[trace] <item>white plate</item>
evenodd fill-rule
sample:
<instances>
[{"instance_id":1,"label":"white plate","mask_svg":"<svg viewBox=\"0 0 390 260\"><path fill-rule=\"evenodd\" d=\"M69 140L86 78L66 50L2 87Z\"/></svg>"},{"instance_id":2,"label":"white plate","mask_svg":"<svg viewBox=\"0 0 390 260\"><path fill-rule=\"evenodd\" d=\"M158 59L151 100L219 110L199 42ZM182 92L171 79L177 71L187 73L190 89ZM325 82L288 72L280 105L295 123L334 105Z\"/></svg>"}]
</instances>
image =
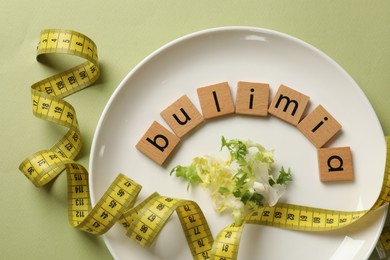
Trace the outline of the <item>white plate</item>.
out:
<instances>
[{"instance_id":1,"label":"white plate","mask_svg":"<svg viewBox=\"0 0 390 260\"><path fill-rule=\"evenodd\" d=\"M193 157L218 152L222 135L228 138L250 139L267 147L275 149L276 168L283 165L292 169L295 178L283 198L284 202L337 210L358 210L370 208L377 198L382 184L385 158L385 142L380 124L368 100L353 79L336 63L320 51L306 43L287 35L269 30L244 27L226 27L203 31L185 36L166 45L151 54L126 76L110 99L99 122L92 146L90 165L92 198L94 205L120 171L142 185L141 200L156 191L163 195L194 200L200 205L210 225L214 236L224 227L232 222L230 216L215 214L207 191L199 187L187 190L185 184L175 177L169 175L170 169L177 164L188 165ZM200 110L196 89L209 84L228 81L235 98L236 84L239 80L270 83L272 97L280 84L285 84L310 97L309 112L320 103L343 125L342 134L337 136L329 145L334 146L350 146L352 150L355 175L355 181L323 184L319 180L315 147L293 126L272 116L262 118L234 115L209 121L184 139L165 167L160 167L136 149L135 145L154 120L166 126L159 113L185 93ZM385 210L383 209L354 225L334 232L314 233L290 231L269 227L249 225L245 227L239 253L239 259L353 259L363 259L368 257L374 248L385 219ZM192 259L177 217L175 213L150 249L142 248L125 236L125 230L117 224L103 238L115 259Z\"/></svg>"}]
</instances>

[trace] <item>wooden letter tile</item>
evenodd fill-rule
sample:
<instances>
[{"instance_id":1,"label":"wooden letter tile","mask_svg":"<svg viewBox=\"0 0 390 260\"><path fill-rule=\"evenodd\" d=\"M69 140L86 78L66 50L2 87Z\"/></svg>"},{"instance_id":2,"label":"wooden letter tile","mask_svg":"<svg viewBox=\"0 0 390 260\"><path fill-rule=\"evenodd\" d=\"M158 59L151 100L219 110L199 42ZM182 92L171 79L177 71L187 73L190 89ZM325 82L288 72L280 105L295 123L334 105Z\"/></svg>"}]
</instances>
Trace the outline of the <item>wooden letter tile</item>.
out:
<instances>
[{"instance_id":1,"label":"wooden letter tile","mask_svg":"<svg viewBox=\"0 0 390 260\"><path fill-rule=\"evenodd\" d=\"M297 127L317 148L321 147L331 139L337 133L341 130L341 126L333 116L320 105L315 109L300 122Z\"/></svg>"},{"instance_id":2,"label":"wooden letter tile","mask_svg":"<svg viewBox=\"0 0 390 260\"><path fill-rule=\"evenodd\" d=\"M301 93L286 86L281 85L272 101L268 111L271 114L287 122L296 126L299 122L302 116L309 101L309 97Z\"/></svg>"},{"instance_id":3,"label":"wooden letter tile","mask_svg":"<svg viewBox=\"0 0 390 260\"><path fill-rule=\"evenodd\" d=\"M236 105L236 113L241 114L257 116L268 116L269 94L270 92L268 84L257 83L245 82L240 81L237 86Z\"/></svg>"},{"instance_id":4,"label":"wooden letter tile","mask_svg":"<svg viewBox=\"0 0 390 260\"><path fill-rule=\"evenodd\" d=\"M177 145L179 143L180 139L156 121L155 120L139 142L137 143L136 148L146 155L151 159L160 165L162 165Z\"/></svg>"},{"instance_id":5,"label":"wooden letter tile","mask_svg":"<svg viewBox=\"0 0 390 260\"><path fill-rule=\"evenodd\" d=\"M318 161L320 176L320 180L324 182L334 181L338 181L353 180L353 172L352 157L350 147L337 147L335 148L326 148L318 149Z\"/></svg>"},{"instance_id":6,"label":"wooden letter tile","mask_svg":"<svg viewBox=\"0 0 390 260\"><path fill-rule=\"evenodd\" d=\"M188 97L184 95L160 113L161 115L166 122L171 128L174 132L179 138L183 137L186 134L204 121L202 115L196 108Z\"/></svg>"},{"instance_id":7,"label":"wooden letter tile","mask_svg":"<svg viewBox=\"0 0 390 260\"><path fill-rule=\"evenodd\" d=\"M209 119L225 115L234 113L234 105L229 85L226 81L222 83L216 84L204 87L198 88L197 91L204 119Z\"/></svg>"}]
</instances>

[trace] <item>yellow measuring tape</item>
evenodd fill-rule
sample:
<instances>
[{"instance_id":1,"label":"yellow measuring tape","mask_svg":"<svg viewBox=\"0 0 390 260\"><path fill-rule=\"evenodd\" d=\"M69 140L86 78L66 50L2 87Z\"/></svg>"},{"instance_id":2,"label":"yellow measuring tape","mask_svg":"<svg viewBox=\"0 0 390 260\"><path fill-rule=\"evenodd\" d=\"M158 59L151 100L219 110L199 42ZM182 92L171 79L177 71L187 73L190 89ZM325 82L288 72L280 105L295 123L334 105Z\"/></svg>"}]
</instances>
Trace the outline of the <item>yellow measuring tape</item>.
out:
<instances>
[{"instance_id":1,"label":"yellow measuring tape","mask_svg":"<svg viewBox=\"0 0 390 260\"><path fill-rule=\"evenodd\" d=\"M51 29L42 31L37 49L37 60L42 55L53 53L60 53L77 56L86 59L84 63L68 70L38 82L31 86L33 114L42 119L67 127L68 131L52 148L34 153L22 162L19 168L30 181L38 187L44 186L64 170L67 174L68 202L68 217L70 225L84 231L94 234L102 234L106 232L117 222L121 223L127 230L127 235L143 246L150 246L172 214L176 212L179 218L189 246L194 259L237 259L241 235L245 224L258 224L303 231L327 231L342 228L355 222L370 212L390 202L390 137L386 137L387 151L387 156L383 184L380 195L374 204L369 210L359 211L338 211L280 203L273 207L264 207L258 211L249 213L241 225L232 224L223 229L214 239L203 213L196 202L161 196L155 193L134 207L136 199L141 189L140 185L122 174L119 174L96 205L92 208L89 195L88 171L81 165L73 161L81 148L81 137L74 108L67 102L63 98L94 83L100 75L96 45L93 41L83 34L68 30ZM385 230L379 242L384 251L390 251L390 234Z\"/></svg>"}]
</instances>

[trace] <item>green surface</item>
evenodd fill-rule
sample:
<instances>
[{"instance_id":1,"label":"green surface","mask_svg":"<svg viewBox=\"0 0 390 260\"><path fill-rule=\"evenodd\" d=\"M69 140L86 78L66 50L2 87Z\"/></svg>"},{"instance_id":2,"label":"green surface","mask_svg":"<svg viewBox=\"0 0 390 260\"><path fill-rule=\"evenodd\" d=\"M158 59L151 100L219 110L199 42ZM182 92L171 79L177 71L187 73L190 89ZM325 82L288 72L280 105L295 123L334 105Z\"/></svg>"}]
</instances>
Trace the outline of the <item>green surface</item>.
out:
<instances>
[{"instance_id":1,"label":"green surface","mask_svg":"<svg viewBox=\"0 0 390 260\"><path fill-rule=\"evenodd\" d=\"M97 84L66 99L76 108L85 145L77 161L88 167L89 153L94 132L101 113L107 101L119 83L134 66L153 51L168 42L186 34L208 28L235 25L262 27L287 33L313 45L329 55L347 71L364 91L375 110L382 125L385 134L390 135L390 119L388 115L390 90L390 0L363 1L359 0L337 1L325 0L273 1L117 1L102 4L95 1L12 1L0 0L0 76L2 88L1 103L1 174L2 178L0 191L2 212L0 216L1 230L0 243L1 259L112 259L102 239L71 228L67 222L66 189L66 177L62 175L46 187L37 189L18 171L18 165L25 157L35 151L51 147L66 130L32 116L29 85L67 67L55 64L50 58L42 65L35 60L35 50L40 30L48 28L72 29L83 33L93 39L97 45L103 74ZM64 59L64 65L71 61Z\"/></svg>"}]
</instances>

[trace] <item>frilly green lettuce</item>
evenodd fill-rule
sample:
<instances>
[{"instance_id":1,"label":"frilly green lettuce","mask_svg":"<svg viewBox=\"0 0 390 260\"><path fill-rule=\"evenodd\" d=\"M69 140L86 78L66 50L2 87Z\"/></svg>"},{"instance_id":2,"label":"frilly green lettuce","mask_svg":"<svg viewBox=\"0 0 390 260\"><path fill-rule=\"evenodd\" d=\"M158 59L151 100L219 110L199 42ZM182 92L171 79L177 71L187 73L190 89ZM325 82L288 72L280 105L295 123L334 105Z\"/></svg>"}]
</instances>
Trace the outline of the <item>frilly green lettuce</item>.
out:
<instances>
[{"instance_id":1,"label":"frilly green lettuce","mask_svg":"<svg viewBox=\"0 0 390 260\"><path fill-rule=\"evenodd\" d=\"M187 189L192 185L198 184L211 191L211 197L218 213L226 212L230 212L234 219L236 224L241 223L244 217L249 211L256 210L260 207L267 206L274 206L285 191L287 183L292 180L290 168L286 172L282 166L277 177L273 174L274 151L265 149L264 147L249 140L245 141L235 139L227 140L222 136L222 141L221 150L226 147L230 156L224 160L214 155L209 155L194 158L192 162L189 166L184 166L178 165L171 170L170 174L175 173L176 177L184 178L188 183Z\"/></svg>"}]
</instances>

